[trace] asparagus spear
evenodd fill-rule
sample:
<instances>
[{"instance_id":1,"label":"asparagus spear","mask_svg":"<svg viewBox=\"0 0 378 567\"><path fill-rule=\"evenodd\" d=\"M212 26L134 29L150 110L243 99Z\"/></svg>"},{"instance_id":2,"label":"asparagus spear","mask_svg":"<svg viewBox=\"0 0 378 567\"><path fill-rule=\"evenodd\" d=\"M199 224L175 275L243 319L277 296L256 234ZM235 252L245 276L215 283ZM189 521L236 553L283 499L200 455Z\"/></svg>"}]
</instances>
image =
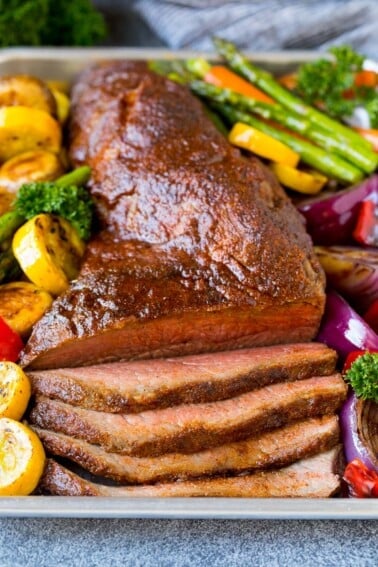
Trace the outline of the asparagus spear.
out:
<instances>
[{"instance_id":1,"label":"asparagus spear","mask_svg":"<svg viewBox=\"0 0 378 567\"><path fill-rule=\"evenodd\" d=\"M226 89L198 80L190 82L191 90L198 95L220 103L228 103L242 110L250 111L265 118L273 120L304 136L326 150L337 154L354 164L368 174L375 169L376 163L376 155L372 151L372 156L368 157L365 153L361 153L354 145L341 142L333 137L330 133L312 123L305 117L296 114L284 108L278 104L270 104L252 99L254 98L244 96L229 89Z\"/></svg>"},{"instance_id":2,"label":"asparagus spear","mask_svg":"<svg viewBox=\"0 0 378 567\"><path fill-rule=\"evenodd\" d=\"M14 256L11 249L9 249L0 253L0 282L3 282L5 280L12 280L18 277L21 272L20 266Z\"/></svg>"},{"instance_id":3,"label":"asparagus spear","mask_svg":"<svg viewBox=\"0 0 378 567\"><path fill-rule=\"evenodd\" d=\"M239 110L232 106L227 104L214 103L213 107L219 112L231 123L242 122L254 127L284 143L300 155L304 162L322 172L326 175L348 183L355 183L363 177L363 173L351 164L332 154L308 142L293 136L286 132L277 129L259 120L250 114Z\"/></svg>"},{"instance_id":4,"label":"asparagus spear","mask_svg":"<svg viewBox=\"0 0 378 567\"><path fill-rule=\"evenodd\" d=\"M244 57L237 49L235 45L220 38L213 38L214 45L219 53L226 59L233 70L237 72L252 83L256 85L285 107L299 114L307 117L310 121L327 130L340 141L347 143L354 144L360 147L361 151L372 151L371 145L357 133L312 107L306 104L300 99L292 94L279 84L270 73L255 66Z\"/></svg>"}]
</instances>

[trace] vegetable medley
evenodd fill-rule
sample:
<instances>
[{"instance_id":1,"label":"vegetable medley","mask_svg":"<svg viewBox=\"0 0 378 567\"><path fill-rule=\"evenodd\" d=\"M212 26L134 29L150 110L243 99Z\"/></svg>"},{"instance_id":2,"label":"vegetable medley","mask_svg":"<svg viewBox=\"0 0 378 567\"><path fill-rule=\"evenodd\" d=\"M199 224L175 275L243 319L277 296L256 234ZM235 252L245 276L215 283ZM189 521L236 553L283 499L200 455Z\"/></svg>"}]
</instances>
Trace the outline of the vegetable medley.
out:
<instances>
[{"instance_id":1,"label":"vegetable medley","mask_svg":"<svg viewBox=\"0 0 378 567\"><path fill-rule=\"evenodd\" d=\"M338 351L346 380L352 387L341 416L347 465L344 477L350 488L350 494L357 497L378 496L378 463L376 431L378 399L378 174L378 73L367 68L365 59L345 46L330 50L333 57L304 64L295 74L276 78L253 64L230 43L216 37L214 45L227 64L213 64L199 58L186 61L150 62L151 69L189 87L203 101L210 117L221 132L247 155L253 154L262 158L286 188L306 220L319 259L327 275L329 290L325 314L318 339ZM69 112L69 100L61 86L27 76L0 77L0 284L0 361L0 411L0 495L30 494L37 486L45 461L42 445L32 430L20 423L30 397L30 385L23 371L15 364L33 326L76 276L93 226L93 202L84 187L91 174L86 166L65 174L68 166L62 143L64 125Z\"/></svg>"}]
</instances>

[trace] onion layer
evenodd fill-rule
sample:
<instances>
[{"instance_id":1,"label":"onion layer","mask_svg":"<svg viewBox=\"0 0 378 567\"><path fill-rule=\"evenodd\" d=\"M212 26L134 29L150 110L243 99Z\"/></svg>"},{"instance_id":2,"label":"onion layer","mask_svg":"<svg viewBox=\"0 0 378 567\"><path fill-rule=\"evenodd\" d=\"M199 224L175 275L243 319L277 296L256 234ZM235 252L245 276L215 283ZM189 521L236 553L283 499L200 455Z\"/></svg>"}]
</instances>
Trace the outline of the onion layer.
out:
<instances>
[{"instance_id":1,"label":"onion layer","mask_svg":"<svg viewBox=\"0 0 378 567\"><path fill-rule=\"evenodd\" d=\"M344 450L347 463L355 459L359 459L370 469L378 472L378 406L375 402L358 399L352 391L343 406L340 413L340 424L344 446Z\"/></svg>"},{"instance_id":2,"label":"onion layer","mask_svg":"<svg viewBox=\"0 0 378 567\"><path fill-rule=\"evenodd\" d=\"M378 351L378 336L367 324L349 305L343 298L334 291L330 291L327 295L326 307L319 333L316 341L322 342L337 351L343 362L349 352L356 350L367 350Z\"/></svg>"},{"instance_id":3,"label":"onion layer","mask_svg":"<svg viewBox=\"0 0 378 567\"><path fill-rule=\"evenodd\" d=\"M346 244L353 241L352 234L355 227L360 207L360 203L365 200L370 200L377 204L378 202L378 175L374 175L359 184L345 190L330 194L324 194L318 197L301 202L297 207L299 211L303 214L306 220L307 228L315 244L324 245Z\"/></svg>"}]
</instances>

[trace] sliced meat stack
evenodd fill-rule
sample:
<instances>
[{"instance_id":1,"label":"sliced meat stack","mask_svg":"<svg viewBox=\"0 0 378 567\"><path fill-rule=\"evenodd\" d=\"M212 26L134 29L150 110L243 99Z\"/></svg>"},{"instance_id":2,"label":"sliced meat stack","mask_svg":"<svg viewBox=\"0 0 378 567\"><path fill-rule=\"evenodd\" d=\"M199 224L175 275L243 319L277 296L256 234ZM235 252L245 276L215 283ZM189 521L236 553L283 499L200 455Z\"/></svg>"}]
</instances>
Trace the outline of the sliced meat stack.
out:
<instances>
[{"instance_id":1,"label":"sliced meat stack","mask_svg":"<svg viewBox=\"0 0 378 567\"><path fill-rule=\"evenodd\" d=\"M114 363L90 367L29 372L35 399L29 418L49 454L72 462L97 478L97 484L68 470L58 462L50 461L41 484L42 489L53 494L80 494L134 496L203 496L207 495L268 497L275 496L331 496L339 487L336 465L339 443L339 428L336 413L346 395L346 384L335 371L336 354L323 344L309 343L266 347L169 359ZM102 485L102 478L116 482L114 487Z\"/></svg>"},{"instance_id":2,"label":"sliced meat stack","mask_svg":"<svg viewBox=\"0 0 378 567\"><path fill-rule=\"evenodd\" d=\"M86 71L73 89L70 156L75 165L88 164L92 169L90 189L95 199L103 231L89 246L79 277L36 326L22 356L23 365L41 369L88 365L101 362L191 354L265 345L309 341L316 335L324 305L324 276L301 217L271 173L256 159L243 157L216 129L205 113L202 105L187 89L149 71L144 63L118 62L102 64Z\"/></svg>"}]
</instances>

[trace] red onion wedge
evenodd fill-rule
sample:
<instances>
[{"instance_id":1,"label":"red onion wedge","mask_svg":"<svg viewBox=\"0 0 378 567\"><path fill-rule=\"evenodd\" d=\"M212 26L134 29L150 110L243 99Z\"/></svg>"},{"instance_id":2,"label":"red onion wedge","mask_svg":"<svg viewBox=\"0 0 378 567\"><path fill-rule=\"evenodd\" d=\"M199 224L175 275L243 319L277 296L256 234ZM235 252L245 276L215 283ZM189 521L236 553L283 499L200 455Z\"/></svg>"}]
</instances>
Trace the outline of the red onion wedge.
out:
<instances>
[{"instance_id":1,"label":"red onion wedge","mask_svg":"<svg viewBox=\"0 0 378 567\"><path fill-rule=\"evenodd\" d=\"M337 351L343 362L349 352L356 350L365 350L378 351L378 336L344 299L334 291L330 291L327 295L326 307L321 326L316 340L325 344Z\"/></svg>"},{"instance_id":2,"label":"red onion wedge","mask_svg":"<svg viewBox=\"0 0 378 567\"><path fill-rule=\"evenodd\" d=\"M349 246L317 246L315 250L325 272L327 277L327 281L330 286L346 298L358 312L364 313L373 302L378 299L378 248L361 248Z\"/></svg>"},{"instance_id":3,"label":"red onion wedge","mask_svg":"<svg viewBox=\"0 0 378 567\"><path fill-rule=\"evenodd\" d=\"M358 399L352 391L343 406L340 413L340 423L344 447L346 462L348 463L355 459L359 459L371 470L378 472L378 404L373 401Z\"/></svg>"},{"instance_id":4,"label":"red onion wedge","mask_svg":"<svg viewBox=\"0 0 378 567\"><path fill-rule=\"evenodd\" d=\"M315 244L324 245L347 244L353 242L352 234L356 224L361 202L367 200L371 201L378 205L378 175L374 175L359 184L345 190L334 193L324 193L320 196L315 198L303 201L297 205L298 210L303 214L306 220L307 229Z\"/></svg>"}]
</instances>

